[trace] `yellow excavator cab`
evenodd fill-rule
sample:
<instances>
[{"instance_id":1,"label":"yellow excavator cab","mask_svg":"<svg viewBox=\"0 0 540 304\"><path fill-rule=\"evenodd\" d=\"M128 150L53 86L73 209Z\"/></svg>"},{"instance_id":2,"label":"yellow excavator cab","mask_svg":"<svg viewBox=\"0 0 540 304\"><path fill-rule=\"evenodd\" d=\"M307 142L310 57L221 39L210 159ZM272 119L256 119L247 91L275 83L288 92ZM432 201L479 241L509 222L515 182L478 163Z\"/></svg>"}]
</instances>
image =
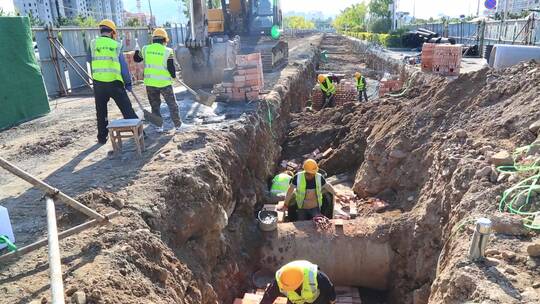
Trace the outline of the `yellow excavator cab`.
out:
<instances>
[{"instance_id":1,"label":"yellow excavator cab","mask_svg":"<svg viewBox=\"0 0 540 304\"><path fill-rule=\"evenodd\" d=\"M224 22L224 17L222 9L208 9L208 31L211 36L213 34L224 33L225 29Z\"/></svg>"}]
</instances>

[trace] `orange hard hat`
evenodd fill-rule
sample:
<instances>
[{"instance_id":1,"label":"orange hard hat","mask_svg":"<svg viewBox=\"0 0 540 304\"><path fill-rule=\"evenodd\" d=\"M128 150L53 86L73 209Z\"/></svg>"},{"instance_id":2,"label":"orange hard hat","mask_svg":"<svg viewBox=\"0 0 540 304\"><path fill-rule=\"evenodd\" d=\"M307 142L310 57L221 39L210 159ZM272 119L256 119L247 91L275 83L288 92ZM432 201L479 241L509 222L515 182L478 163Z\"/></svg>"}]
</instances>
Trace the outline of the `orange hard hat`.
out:
<instances>
[{"instance_id":1,"label":"orange hard hat","mask_svg":"<svg viewBox=\"0 0 540 304\"><path fill-rule=\"evenodd\" d=\"M326 80L326 76L322 74L319 74L318 77L318 82L321 83L325 81Z\"/></svg>"},{"instance_id":2,"label":"orange hard hat","mask_svg":"<svg viewBox=\"0 0 540 304\"><path fill-rule=\"evenodd\" d=\"M285 267L280 274L279 279L280 287L284 290L289 292L295 290L301 286L303 282L303 278L304 274L302 268L298 266L294 265L286 266Z\"/></svg>"},{"instance_id":3,"label":"orange hard hat","mask_svg":"<svg viewBox=\"0 0 540 304\"><path fill-rule=\"evenodd\" d=\"M312 159L308 159L304 162L303 167L304 171L311 174L315 174L317 173L319 169L318 165L316 161Z\"/></svg>"}]
</instances>

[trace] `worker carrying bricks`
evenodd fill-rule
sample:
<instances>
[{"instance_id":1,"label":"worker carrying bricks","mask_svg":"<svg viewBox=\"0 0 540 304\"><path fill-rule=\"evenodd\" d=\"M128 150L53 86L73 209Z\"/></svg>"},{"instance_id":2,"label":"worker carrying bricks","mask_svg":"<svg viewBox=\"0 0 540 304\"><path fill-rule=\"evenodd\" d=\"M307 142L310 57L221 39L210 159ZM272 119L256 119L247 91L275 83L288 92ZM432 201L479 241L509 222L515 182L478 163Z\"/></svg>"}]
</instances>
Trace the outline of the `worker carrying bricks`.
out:
<instances>
[{"instance_id":1,"label":"worker carrying bricks","mask_svg":"<svg viewBox=\"0 0 540 304\"><path fill-rule=\"evenodd\" d=\"M356 72L354 76L356 81L356 86L357 88L359 101L362 102L363 97L367 103L368 100L367 91L367 85L365 77L359 72Z\"/></svg>"},{"instance_id":2,"label":"worker carrying bricks","mask_svg":"<svg viewBox=\"0 0 540 304\"><path fill-rule=\"evenodd\" d=\"M108 102L112 97L125 119L134 119L138 118L132 106L128 96L126 90L131 91L132 87L131 76L125 58L121 51L121 44L115 40L117 35L115 22L106 19L99 22L100 37L96 38L91 41L91 64L97 119L97 123L98 133L97 137L100 144L104 144L107 142L108 132L107 128L108 122L107 118L108 114L107 107Z\"/></svg>"},{"instance_id":3,"label":"worker carrying bricks","mask_svg":"<svg viewBox=\"0 0 540 304\"><path fill-rule=\"evenodd\" d=\"M272 304L280 296L284 296L288 298L288 303L297 304L311 303L314 304L334 304L336 300L336 294L334 286L326 274L319 270L318 266L308 261L302 260L290 262L282 267L276 272L274 281L267 288L260 304Z\"/></svg>"},{"instance_id":4,"label":"worker carrying bricks","mask_svg":"<svg viewBox=\"0 0 540 304\"><path fill-rule=\"evenodd\" d=\"M323 200L323 191L330 193L336 200L341 201L341 196L337 194L335 190L325 179L319 172L319 168L317 162L312 159L307 159L303 165L303 170L295 175L291 180L285 199L285 204L284 208L287 207L289 220L294 221L301 221L310 220L317 216L324 215L331 218L333 211L333 201Z\"/></svg>"},{"instance_id":5,"label":"worker carrying bricks","mask_svg":"<svg viewBox=\"0 0 540 304\"><path fill-rule=\"evenodd\" d=\"M322 74L318 74L318 81L321 89L325 96L325 101L323 105L323 108L330 107L334 107L335 105L335 96L336 90L335 86L332 81L328 76Z\"/></svg>"},{"instance_id":6,"label":"worker carrying bricks","mask_svg":"<svg viewBox=\"0 0 540 304\"><path fill-rule=\"evenodd\" d=\"M152 37L153 43L142 48L142 51L136 50L134 57L134 62L142 62L144 59L144 81L150 105L152 109L152 113L161 117L160 109L161 103L160 95L162 95L169 109L171 118L174 124L176 132L180 131L182 123L179 114L179 110L173 90L172 83L172 79L176 77L176 72L174 64L174 53L172 49L165 46L169 40L167 32L162 28L156 28L153 32ZM157 132L163 132L163 126L157 126Z\"/></svg>"}]
</instances>

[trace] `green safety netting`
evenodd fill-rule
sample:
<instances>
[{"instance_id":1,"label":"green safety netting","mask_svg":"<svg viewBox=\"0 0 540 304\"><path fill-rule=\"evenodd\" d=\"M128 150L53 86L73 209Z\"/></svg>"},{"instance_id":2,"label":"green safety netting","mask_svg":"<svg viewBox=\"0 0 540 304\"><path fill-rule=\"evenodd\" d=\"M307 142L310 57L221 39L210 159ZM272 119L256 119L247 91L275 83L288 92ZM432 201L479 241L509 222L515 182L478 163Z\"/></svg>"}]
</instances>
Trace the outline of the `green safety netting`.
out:
<instances>
[{"instance_id":1,"label":"green safety netting","mask_svg":"<svg viewBox=\"0 0 540 304\"><path fill-rule=\"evenodd\" d=\"M34 52L30 23L28 17L0 17L0 130L37 117L48 113L50 109L44 84L39 65L37 64Z\"/></svg>"}]
</instances>

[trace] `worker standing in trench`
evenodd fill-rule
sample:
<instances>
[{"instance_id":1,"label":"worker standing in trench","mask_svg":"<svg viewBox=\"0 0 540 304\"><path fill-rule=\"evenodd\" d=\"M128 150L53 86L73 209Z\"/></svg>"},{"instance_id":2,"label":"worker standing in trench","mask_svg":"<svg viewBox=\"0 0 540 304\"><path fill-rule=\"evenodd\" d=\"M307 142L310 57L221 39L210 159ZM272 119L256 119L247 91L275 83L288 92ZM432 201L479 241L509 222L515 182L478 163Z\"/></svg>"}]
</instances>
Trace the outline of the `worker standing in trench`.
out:
<instances>
[{"instance_id":1,"label":"worker standing in trench","mask_svg":"<svg viewBox=\"0 0 540 304\"><path fill-rule=\"evenodd\" d=\"M320 87L325 97L325 101L323 105L323 108L330 107L334 107L335 105L335 96L336 90L335 86L332 81L328 76L319 73L318 77L318 81L320 85Z\"/></svg>"},{"instance_id":2,"label":"worker standing in trench","mask_svg":"<svg viewBox=\"0 0 540 304\"><path fill-rule=\"evenodd\" d=\"M99 24L100 34L101 36L91 41L91 64L97 119L97 123L98 133L97 137L100 144L106 144L108 135L107 104L111 97L115 102L123 115L124 119L137 119L138 117L133 109L126 90L131 91L132 87L131 76L126 62L124 56L121 52L121 44L115 40L117 35L115 22L104 18Z\"/></svg>"},{"instance_id":3,"label":"worker standing in trench","mask_svg":"<svg viewBox=\"0 0 540 304\"><path fill-rule=\"evenodd\" d=\"M285 197L290 184L291 179L294 175L292 172L287 170L280 173L275 176L272 180L271 193L272 197L278 200L283 200Z\"/></svg>"},{"instance_id":4,"label":"worker standing in trench","mask_svg":"<svg viewBox=\"0 0 540 304\"><path fill-rule=\"evenodd\" d=\"M328 207L323 205L323 190L332 194L337 201L341 201L341 197L329 183L328 184L322 174L318 173L319 169L317 162L312 159L307 159L303 165L303 170L295 175L291 180L285 199L285 206L288 210L289 219L293 221L297 220L300 221L310 220L322 214L332 218L333 206L332 202L327 202L332 206ZM294 195L294 202L291 201Z\"/></svg>"},{"instance_id":5,"label":"worker standing in trench","mask_svg":"<svg viewBox=\"0 0 540 304\"><path fill-rule=\"evenodd\" d=\"M359 101L362 102L363 97L367 103L368 100L367 91L367 85L365 77L359 72L356 72L354 76L355 78L356 86L357 88Z\"/></svg>"},{"instance_id":6,"label":"worker standing in trench","mask_svg":"<svg viewBox=\"0 0 540 304\"><path fill-rule=\"evenodd\" d=\"M308 261L299 260L288 263L282 267L276 272L274 281L269 286L266 290L262 300L259 304L271 304L281 295L287 297L288 303L297 304L311 303L314 304L334 304L336 299L336 295L334 286L326 274L319 270L318 266Z\"/></svg>"},{"instance_id":7,"label":"worker standing in trench","mask_svg":"<svg viewBox=\"0 0 540 304\"><path fill-rule=\"evenodd\" d=\"M152 109L152 113L161 117L160 109L161 103L160 95L162 95L169 109L171 118L174 124L176 132L179 132L182 124L179 114L179 110L173 90L172 83L172 79L176 77L176 72L174 64L174 53L171 48L165 47L169 40L167 32L162 28L156 28L153 32L152 37L153 43L142 48L142 51L136 50L134 57L134 62L142 62L144 59L144 81L150 105ZM163 126L157 126L157 133L163 132Z\"/></svg>"}]
</instances>

